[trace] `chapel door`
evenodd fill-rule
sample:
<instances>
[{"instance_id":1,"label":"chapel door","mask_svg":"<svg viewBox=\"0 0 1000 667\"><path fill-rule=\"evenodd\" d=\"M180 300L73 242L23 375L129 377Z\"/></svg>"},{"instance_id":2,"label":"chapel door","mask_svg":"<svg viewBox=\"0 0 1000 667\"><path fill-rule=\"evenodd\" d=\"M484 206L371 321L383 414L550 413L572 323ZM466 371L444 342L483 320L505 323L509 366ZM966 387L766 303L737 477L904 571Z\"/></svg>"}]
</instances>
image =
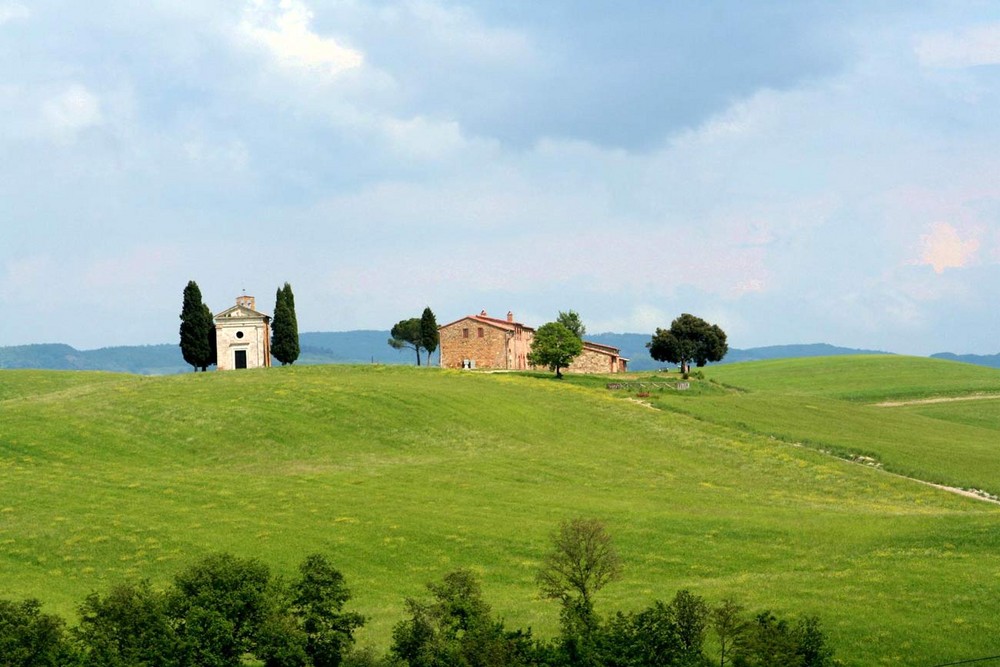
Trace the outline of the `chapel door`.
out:
<instances>
[{"instance_id":1,"label":"chapel door","mask_svg":"<svg viewBox=\"0 0 1000 667\"><path fill-rule=\"evenodd\" d=\"M235 350L235 369L247 369L247 350Z\"/></svg>"}]
</instances>

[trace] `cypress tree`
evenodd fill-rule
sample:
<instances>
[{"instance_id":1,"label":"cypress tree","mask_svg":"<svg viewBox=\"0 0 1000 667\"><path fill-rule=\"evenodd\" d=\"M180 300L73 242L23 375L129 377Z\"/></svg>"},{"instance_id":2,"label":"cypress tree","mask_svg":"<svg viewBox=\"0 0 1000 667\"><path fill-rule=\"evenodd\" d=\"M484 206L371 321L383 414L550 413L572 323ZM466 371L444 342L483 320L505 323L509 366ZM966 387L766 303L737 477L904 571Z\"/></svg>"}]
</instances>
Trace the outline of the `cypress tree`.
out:
<instances>
[{"instance_id":1,"label":"cypress tree","mask_svg":"<svg viewBox=\"0 0 1000 667\"><path fill-rule=\"evenodd\" d=\"M434 314L428 306L423 311L420 323L421 346L427 351L427 365L430 366L430 361L432 353L437 349L440 340L438 328Z\"/></svg>"},{"instance_id":2,"label":"cypress tree","mask_svg":"<svg viewBox=\"0 0 1000 667\"><path fill-rule=\"evenodd\" d=\"M298 358L300 351L297 322L295 311L294 298L290 284L286 282L283 287L277 290L274 315L272 326L271 353L282 365L291 365Z\"/></svg>"},{"instance_id":3,"label":"cypress tree","mask_svg":"<svg viewBox=\"0 0 1000 667\"><path fill-rule=\"evenodd\" d=\"M180 345L183 357L187 363L191 364L196 372L200 366L204 372L209 364L214 363L213 347L214 337L214 325L210 310L202 301L202 296L198 285L193 281L189 281L184 291L180 330Z\"/></svg>"}]
</instances>

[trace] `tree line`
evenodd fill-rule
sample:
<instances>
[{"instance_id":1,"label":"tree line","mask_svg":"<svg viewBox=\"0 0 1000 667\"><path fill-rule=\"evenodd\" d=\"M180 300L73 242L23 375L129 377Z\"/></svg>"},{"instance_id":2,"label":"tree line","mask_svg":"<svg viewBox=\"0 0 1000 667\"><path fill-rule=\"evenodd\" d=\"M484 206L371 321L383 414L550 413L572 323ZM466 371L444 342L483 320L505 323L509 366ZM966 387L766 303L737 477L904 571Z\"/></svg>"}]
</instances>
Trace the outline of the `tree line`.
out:
<instances>
[{"instance_id":1,"label":"tree line","mask_svg":"<svg viewBox=\"0 0 1000 667\"><path fill-rule=\"evenodd\" d=\"M207 371L208 366L217 365L218 361L216 330L212 311L203 301L199 286L192 279L183 290L183 302L180 317L180 346L183 359L196 370ZM271 325L270 354L283 365L291 365L298 359L300 352L297 319L295 311L294 295L290 284L286 282L276 293L274 315Z\"/></svg>"},{"instance_id":2,"label":"tree line","mask_svg":"<svg viewBox=\"0 0 1000 667\"><path fill-rule=\"evenodd\" d=\"M179 573L165 590L156 589L147 581L116 584L104 594L92 593L78 607L79 623L70 629L61 617L43 613L38 600L12 601L0 599L0 664L12 667L236 667L253 664L268 667L702 667L832 667L836 662L816 616L783 619L768 610L752 615L731 598L713 606L689 590L680 590L668 601L658 600L638 612L617 612L604 619L595 609L595 594L621 575L622 563L602 522L592 519L577 519L561 523L536 577L542 597L560 602L560 631L554 639L537 639L529 629L509 629L485 601L477 576L466 568L449 572L439 581L428 583L424 597L405 599L405 617L395 624L387 653L355 647L355 631L364 625L364 616L344 608L352 597L342 574L321 554L306 556L291 579L274 576L262 561L225 554L211 554Z\"/></svg>"}]
</instances>

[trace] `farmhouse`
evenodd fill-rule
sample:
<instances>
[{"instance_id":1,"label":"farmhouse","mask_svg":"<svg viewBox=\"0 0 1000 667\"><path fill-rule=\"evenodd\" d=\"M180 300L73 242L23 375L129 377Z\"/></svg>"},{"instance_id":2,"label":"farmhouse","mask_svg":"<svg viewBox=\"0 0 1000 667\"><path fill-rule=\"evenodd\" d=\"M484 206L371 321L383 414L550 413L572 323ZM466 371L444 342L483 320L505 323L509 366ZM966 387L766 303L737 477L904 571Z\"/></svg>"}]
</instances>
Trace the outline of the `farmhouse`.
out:
<instances>
[{"instance_id":1,"label":"farmhouse","mask_svg":"<svg viewBox=\"0 0 1000 667\"><path fill-rule=\"evenodd\" d=\"M470 315L439 327L440 341L439 356L441 368L473 368L501 370L525 370L532 368L527 358L536 330L515 320L512 312L507 313L506 319L490 318L484 309L479 315ZM618 373L627 371L627 359L622 358L618 348L584 341L583 351L565 371L572 373Z\"/></svg>"},{"instance_id":2,"label":"farmhouse","mask_svg":"<svg viewBox=\"0 0 1000 667\"><path fill-rule=\"evenodd\" d=\"M270 343L270 317L255 310L255 297L244 295L236 298L236 305L214 316L216 332L217 358L217 370L230 370L271 366Z\"/></svg>"}]
</instances>

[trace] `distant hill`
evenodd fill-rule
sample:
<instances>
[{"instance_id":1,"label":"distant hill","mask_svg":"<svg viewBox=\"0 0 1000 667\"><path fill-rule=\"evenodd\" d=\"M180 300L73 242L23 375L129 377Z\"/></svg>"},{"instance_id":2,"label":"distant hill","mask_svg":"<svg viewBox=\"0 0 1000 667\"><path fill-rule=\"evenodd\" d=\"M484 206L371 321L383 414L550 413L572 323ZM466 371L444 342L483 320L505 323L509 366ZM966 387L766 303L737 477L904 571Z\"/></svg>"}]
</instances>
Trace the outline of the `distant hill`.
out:
<instances>
[{"instance_id":1,"label":"distant hill","mask_svg":"<svg viewBox=\"0 0 1000 667\"><path fill-rule=\"evenodd\" d=\"M101 348L93 350L78 350L66 344L32 344L19 346L0 347L0 369L98 370L149 375L164 375L191 372L193 368L184 361L178 344L164 344L141 346L121 346ZM390 331L359 330L344 332L306 332L300 334L301 354L297 364L361 363L402 364L415 363L415 355L412 350L396 350L387 345Z\"/></svg>"},{"instance_id":2,"label":"distant hill","mask_svg":"<svg viewBox=\"0 0 1000 667\"><path fill-rule=\"evenodd\" d=\"M19 346L0 347L0 369L17 368L68 370L99 370L150 375L159 375L191 372L191 367L183 361L178 344L111 347L82 351L65 344L35 344ZM301 355L297 363L303 365L348 363L415 364L413 350L395 350L386 344L390 335L388 330L355 330L342 332L305 332L300 334ZM819 343L771 346L743 349L731 349L722 363L791 358L886 353L874 350L848 348ZM655 370L664 366L649 357L646 343L651 339L648 334L624 333L602 333L586 336L587 340L620 348L623 356L629 359L629 369L635 371ZM958 355L939 352L931 357L1000 368L1000 355ZM432 360L437 363L437 354Z\"/></svg>"},{"instance_id":3,"label":"distant hill","mask_svg":"<svg viewBox=\"0 0 1000 667\"><path fill-rule=\"evenodd\" d=\"M945 352L941 353L932 354L931 358L941 359L997 368L1000 368L1000 354L990 355L979 355L969 354L961 355Z\"/></svg>"},{"instance_id":4,"label":"distant hill","mask_svg":"<svg viewBox=\"0 0 1000 667\"><path fill-rule=\"evenodd\" d=\"M20 346L0 347L0 369L96 370L151 375L172 374L191 370L190 366L184 361L178 344L165 344L141 346L121 346L82 351L65 344L33 344Z\"/></svg>"},{"instance_id":5,"label":"distant hill","mask_svg":"<svg viewBox=\"0 0 1000 667\"><path fill-rule=\"evenodd\" d=\"M412 364L416 361L415 353L410 349L397 350L386 344L391 335L388 330L356 330L343 332L310 332L300 333L300 341L301 355L298 363L309 364L348 363ZM422 353L422 363L426 363L426 355ZM438 362L436 353L433 361Z\"/></svg>"}]
</instances>

